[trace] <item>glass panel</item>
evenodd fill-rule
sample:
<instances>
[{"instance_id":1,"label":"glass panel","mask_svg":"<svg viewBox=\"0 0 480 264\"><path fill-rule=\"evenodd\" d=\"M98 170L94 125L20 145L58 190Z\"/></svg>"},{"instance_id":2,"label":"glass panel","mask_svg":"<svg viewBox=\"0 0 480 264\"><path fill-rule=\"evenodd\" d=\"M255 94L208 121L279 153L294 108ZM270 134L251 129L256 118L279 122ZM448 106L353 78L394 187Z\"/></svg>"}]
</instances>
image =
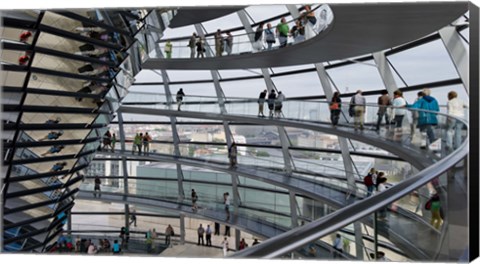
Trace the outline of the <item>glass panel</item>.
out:
<instances>
[{"instance_id":1,"label":"glass panel","mask_svg":"<svg viewBox=\"0 0 480 264\"><path fill-rule=\"evenodd\" d=\"M380 75L375 65L373 59L365 62L360 62L336 68L328 69L327 72L330 76L335 84L337 89L342 93L354 92L359 89L364 91L379 90L384 89L384 85Z\"/></svg>"},{"instance_id":2,"label":"glass panel","mask_svg":"<svg viewBox=\"0 0 480 264\"><path fill-rule=\"evenodd\" d=\"M273 80L275 86L278 91L282 91L286 97L303 96L316 96L323 95L323 91L320 81L316 72L308 72L306 73L275 77L272 77L272 82Z\"/></svg>"},{"instance_id":3,"label":"glass panel","mask_svg":"<svg viewBox=\"0 0 480 264\"><path fill-rule=\"evenodd\" d=\"M261 79L255 79L236 81L225 82L221 82L222 89L224 92L227 98L238 97L258 98L259 95L262 91L267 89L265 81L262 77Z\"/></svg>"},{"instance_id":4,"label":"glass panel","mask_svg":"<svg viewBox=\"0 0 480 264\"><path fill-rule=\"evenodd\" d=\"M240 126L232 125L230 127L232 133L236 135L236 143L244 143L256 145L270 145L279 146L281 145L278 133L278 128L271 126L252 126L244 125Z\"/></svg>"},{"instance_id":5,"label":"glass panel","mask_svg":"<svg viewBox=\"0 0 480 264\"><path fill-rule=\"evenodd\" d=\"M281 14L288 13L288 8L284 5L252 5L254 6L249 6L245 8L245 9L251 18L256 22L264 20L267 18L276 16Z\"/></svg>"},{"instance_id":6,"label":"glass panel","mask_svg":"<svg viewBox=\"0 0 480 264\"><path fill-rule=\"evenodd\" d=\"M402 76L405 81L410 85L422 84L432 82L451 79L458 78L458 75L448 53L445 48L441 40L436 40L426 44L395 54L388 56L389 59Z\"/></svg>"}]
</instances>

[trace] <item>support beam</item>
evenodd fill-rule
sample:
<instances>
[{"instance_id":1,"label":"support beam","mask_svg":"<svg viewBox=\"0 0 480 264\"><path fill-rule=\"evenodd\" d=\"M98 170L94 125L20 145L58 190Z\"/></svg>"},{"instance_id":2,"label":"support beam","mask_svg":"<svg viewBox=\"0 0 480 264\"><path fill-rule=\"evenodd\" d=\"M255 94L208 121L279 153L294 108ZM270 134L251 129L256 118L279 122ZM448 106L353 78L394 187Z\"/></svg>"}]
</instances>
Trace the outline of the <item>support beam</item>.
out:
<instances>
[{"instance_id":1,"label":"support beam","mask_svg":"<svg viewBox=\"0 0 480 264\"><path fill-rule=\"evenodd\" d=\"M293 228L298 227L298 215L297 211L298 205L295 196L295 192L291 191L289 191L290 208L291 218L291 227Z\"/></svg>"},{"instance_id":2,"label":"support beam","mask_svg":"<svg viewBox=\"0 0 480 264\"><path fill-rule=\"evenodd\" d=\"M117 111L118 124L119 128L119 132L121 151L124 152L126 151L125 144L125 135L123 123L123 114L122 112L119 108ZM122 156L121 160L122 166L123 175L124 193L128 194L128 171L127 160L125 156ZM128 204L125 204L125 227L129 227L129 207ZM130 230L129 228L127 229Z\"/></svg>"},{"instance_id":3,"label":"support beam","mask_svg":"<svg viewBox=\"0 0 480 264\"><path fill-rule=\"evenodd\" d=\"M284 170L288 173L292 173L292 167L293 161L289 152L289 150L290 142L289 142L285 128L281 126L277 126L278 131L280 140L282 147L282 151L284 162Z\"/></svg>"},{"instance_id":4,"label":"support beam","mask_svg":"<svg viewBox=\"0 0 480 264\"><path fill-rule=\"evenodd\" d=\"M390 68L387 60L384 51L380 52L373 53L373 56L376 66L381 77L385 87L389 94L390 98L393 98L393 92L398 89L398 85L397 87L394 77L394 76Z\"/></svg>"},{"instance_id":5,"label":"support beam","mask_svg":"<svg viewBox=\"0 0 480 264\"><path fill-rule=\"evenodd\" d=\"M70 235L71 235L72 226L72 222L71 209L67 211L67 234Z\"/></svg>"},{"instance_id":6,"label":"support beam","mask_svg":"<svg viewBox=\"0 0 480 264\"><path fill-rule=\"evenodd\" d=\"M300 13L297 8L296 5L291 4L287 4L286 7L287 9L290 13L293 18L298 18L300 15Z\"/></svg>"},{"instance_id":7,"label":"support beam","mask_svg":"<svg viewBox=\"0 0 480 264\"><path fill-rule=\"evenodd\" d=\"M439 34L443 43L445 46L451 59L454 64L458 74L463 84L468 95L469 93L469 85L470 81L469 76L469 50L463 45L462 40L459 34L454 26L448 26L439 30Z\"/></svg>"},{"instance_id":8,"label":"support beam","mask_svg":"<svg viewBox=\"0 0 480 264\"><path fill-rule=\"evenodd\" d=\"M241 231L237 228L235 228L235 249L238 250L239 250L240 241L241 239Z\"/></svg>"},{"instance_id":9,"label":"support beam","mask_svg":"<svg viewBox=\"0 0 480 264\"><path fill-rule=\"evenodd\" d=\"M180 225L180 244L183 245L185 244L185 215L184 213L180 213L180 219L179 217L180 222L179 227Z\"/></svg>"},{"instance_id":10,"label":"support beam","mask_svg":"<svg viewBox=\"0 0 480 264\"><path fill-rule=\"evenodd\" d=\"M348 186L348 188L352 194L356 194L356 189L355 178L353 172L353 161L350 154L348 146L348 142L346 138L342 137L338 137L339 144L345 169ZM331 85L328 79L328 76L324 66L322 63L315 64L315 65L324 93L326 96L328 101L331 101L333 94L333 90ZM363 249L364 245L362 237L362 232L361 225L355 223L354 226L356 253L357 258L363 260ZM345 111L345 109L342 110Z\"/></svg>"}]
</instances>

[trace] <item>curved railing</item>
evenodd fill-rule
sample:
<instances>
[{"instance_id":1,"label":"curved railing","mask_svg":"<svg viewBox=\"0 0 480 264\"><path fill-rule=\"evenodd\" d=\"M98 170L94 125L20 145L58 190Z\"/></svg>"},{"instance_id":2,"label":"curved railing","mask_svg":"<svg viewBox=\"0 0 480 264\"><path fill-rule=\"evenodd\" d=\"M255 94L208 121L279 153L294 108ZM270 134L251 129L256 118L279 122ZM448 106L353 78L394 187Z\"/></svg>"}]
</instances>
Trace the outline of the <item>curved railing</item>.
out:
<instances>
[{"instance_id":1,"label":"curved railing","mask_svg":"<svg viewBox=\"0 0 480 264\"><path fill-rule=\"evenodd\" d=\"M445 191L446 180L442 177L437 180L433 180L443 172L462 159L469 152L464 148L468 144L467 129L468 129L466 121L443 113L407 108L406 119L410 117L413 118L421 114L431 114L436 116L438 120L438 124L433 128L437 138L440 138L442 143L437 142L430 146L430 151L424 151L425 154L431 155L434 165L430 165L423 171L393 186L386 194L394 190L396 199L389 199L389 202L374 206L375 209L369 210L370 213L375 211L384 206L400 199L408 199L412 193L423 194L428 196L428 193L440 192L443 202L447 199L448 195ZM311 102L290 100L283 103L284 107L290 110L289 113L282 115L281 119L286 118L312 122L328 122L327 117L319 115L306 115L302 113L310 113L313 111L320 113L329 113L328 103L324 102ZM398 146L404 148L407 146L419 146L422 144L418 136L419 132L413 126L413 130L409 123L404 121L401 133L396 133L393 128L387 128L383 124L377 136L389 141L397 142ZM256 115L258 104L251 99L241 99L234 100L227 100L224 105L229 108L228 112L232 114L251 115ZM454 121L461 124L460 137L463 142L461 146L457 146L457 151L445 150L443 145L452 130L449 125ZM182 110L191 107L195 107L197 111L212 112L219 112L220 107L210 104L210 99L202 97L204 104L198 103L198 99L193 105L186 104L182 106ZM366 126L373 128L376 122L376 114L378 111L378 106L374 105L366 105ZM426 245L423 239L417 247L423 251L422 255L414 256L414 258L424 259L435 255L436 253L431 250L432 245ZM343 113L344 122L341 121L337 129L342 129L342 126L351 127L351 124L346 122L352 119ZM400 185L404 187L408 183L415 187L408 187L408 193L398 189ZM146 108L168 108L168 105L147 105ZM360 131L356 133L362 133L367 136L372 136L373 131ZM425 197L420 200L415 211L422 207ZM349 105L343 104L343 110L348 109ZM429 213L423 209L418 213L422 214ZM401 236L399 232L396 233L392 231L392 235ZM398 209L398 203L395 203L394 211ZM440 169L436 174L433 168ZM356 214L365 216L369 214L362 214L361 212ZM387 111L396 111L394 107ZM351 222L341 222L345 225ZM286 249L281 255L289 251ZM303 245L309 242L302 241ZM272 254L266 257L273 257ZM423 189L419 193L417 190ZM374 198L369 198L368 202ZM449 161L445 164L443 161ZM328 233L321 232L324 235ZM380 194L375 197L384 195ZM377 201L378 197L373 200ZM331 233L333 229L329 229ZM442 146L435 146L439 144Z\"/></svg>"},{"instance_id":2,"label":"curved railing","mask_svg":"<svg viewBox=\"0 0 480 264\"><path fill-rule=\"evenodd\" d=\"M374 213L378 210L389 205L394 202L407 196L412 192L428 184L461 161L468 153L468 135L460 147L440 161L421 171L414 176L399 183L388 190L356 203L352 205L339 210L326 217L317 220L304 226L294 229L274 238L264 242L258 247L249 249L235 254L234 257L256 257L269 258L278 257L318 239L338 230L344 226L348 225ZM446 191L438 188L436 191L443 196L448 195L444 193ZM433 258L439 252L434 252ZM421 233L418 234L420 239Z\"/></svg>"},{"instance_id":3,"label":"curved railing","mask_svg":"<svg viewBox=\"0 0 480 264\"><path fill-rule=\"evenodd\" d=\"M305 36L304 40L295 40L289 32L288 45L296 44L313 37L327 29L332 23L334 18L334 14L328 5L324 4L322 5L318 5L312 9L317 20L316 24L312 27L310 23L305 24ZM256 52L267 49L266 41L264 32L259 46L254 47L252 41L249 39L253 39L255 32L251 33L233 35L233 41L232 50L228 54L226 48L226 44L224 41L224 49L223 53L227 55L235 55ZM191 35L184 38L177 38L171 42L172 45L171 58L191 58L191 51L188 45ZM215 56L215 36L209 36L203 39L203 44L206 51L204 56L208 58L208 53L212 54L212 56ZM272 25L272 30L276 37L276 41L271 49L279 49L279 41L276 36L275 31L275 25ZM302 18L302 15L300 17L287 21L290 29L294 26L296 20ZM165 55L165 50L166 40L162 40L159 45L162 51ZM267 27L267 24L276 20L268 20L264 22L264 31ZM223 38L226 39L225 31L222 31ZM195 57L197 57L197 49L195 45Z\"/></svg>"}]
</instances>

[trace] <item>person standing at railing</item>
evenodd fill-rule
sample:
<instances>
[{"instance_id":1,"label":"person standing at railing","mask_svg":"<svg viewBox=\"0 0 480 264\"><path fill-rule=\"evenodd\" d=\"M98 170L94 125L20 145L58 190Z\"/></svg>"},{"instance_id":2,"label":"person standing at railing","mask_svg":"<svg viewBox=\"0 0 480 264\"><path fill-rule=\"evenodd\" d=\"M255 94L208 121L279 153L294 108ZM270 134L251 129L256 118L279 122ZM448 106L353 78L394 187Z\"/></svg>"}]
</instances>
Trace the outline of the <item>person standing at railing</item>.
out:
<instances>
[{"instance_id":1,"label":"person standing at railing","mask_svg":"<svg viewBox=\"0 0 480 264\"><path fill-rule=\"evenodd\" d=\"M231 55L233 47L233 36L230 31L228 31L226 32L227 36L225 39L225 50L227 53L227 55Z\"/></svg>"},{"instance_id":2,"label":"person standing at railing","mask_svg":"<svg viewBox=\"0 0 480 264\"><path fill-rule=\"evenodd\" d=\"M330 112L330 118L333 126L337 126L340 117L341 109L341 103L340 94L337 90L337 92L335 92L333 96L329 106Z\"/></svg>"},{"instance_id":3,"label":"person standing at railing","mask_svg":"<svg viewBox=\"0 0 480 264\"><path fill-rule=\"evenodd\" d=\"M430 210L431 212L431 225L435 227L433 228L439 229L443 221L440 211L441 207L440 200L440 196L436 193L430 198L431 200Z\"/></svg>"},{"instance_id":4,"label":"person standing at railing","mask_svg":"<svg viewBox=\"0 0 480 264\"><path fill-rule=\"evenodd\" d=\"M139 133L136 133L136 134L133 140L132 145L132 154L135 154L135 151L137 148L140 155L141 151L141 142L142 138Z\"/></svg>"},{"instance_id":5,"label":"person standing at railing","mask_svg":"<svg viewBox=\"0 0 480 264\"><path fill-rule=\"evenodd\" d=\"M377 100L378 106L376 130L378 133L380 129L381 120L382 122L383 117L385 117L385 122L388 128L390 123L389 116L387 112L387 107L391 104L390 101L390 97L387 90L383 90L381 93L382 95L378 97L378 102Z\"/></svg>"},{"instance_id":6,"label":"person standing at railing","mask_svg":"<svg viewBox=\"0 0 480 264\"><path fill-rule=\"evenodd\" d=\"M197 203L198 197L196 192L193 188L191 192L192 207L192 211L197 211L198 207L197 208Z\"/></svg>"},{"instance_id":7,"label":"person standing at railing","mask_svg":"<svg viewBox=\"0 0 480 264\"><path fill-rule=\"evenodd\" d=\"M217 31L215 34L215 43L216 55L217 57L221 57L224 49L224 40L220 29L217 29Z\"/></svg>"},{"instance_id":8,"label":"person standing at railing","mask_svg":"<svg viewBox=\"0 0 480 264\"><path fill-rule=\"evenodd\" d=\"M435 134L432 127L438 124L437 115L436 113L420 111L418 111L418 126L422 134L422 140L421 147L425 148L436 141ZM424 96L412 105L409 105L409 107L418 109L438 112L440 109L437 101L434 97L430 96L431 90L427 88L423 89ZM428 137L428 142L426 141Z\"/></svg>"},{"instance_id":9,"label":"person standing at railing","mask_svg":"<svg viewBox=\"0 0 480 264\"><path fill-rule=\"evenodd\" d=\"M343 253L343 250L341 236L340 234L336 234L336 237L333 243L333 257L334 259L341 256L341 253Z\"/></svg>"},{"instance_id":10,"label":"person standing at railing","mask_svg":"<svg viewBox=\"0 0 480 264\"><path fill-rule=\"evenodd\" d=\"M350 102L350 105L353 106L354 118L354 127L355 131L357 131L359 127L362 131L364 128L364 117L366 104L366 100L364 96L363 98L362 92L361 90L357 90L356 94L353 96Z\"/></svg>"},{"instance_id":11,"label":"person standing at railing","mask_svg":"<svg viewBox=\"0 0 480 264\"><path fill-rule=\"evenodd\" d=\"M176 95L176 100L178 108L176 109L179 111L181 111L181 105L183 101L183 96L184 98L185 94L183 91L183 88L180 88Z\"/></svg>"},{"instance_id":12,"label":"person standing at railing","mask_svg":"<svg viewBox=\"0 0 480 264\"><path fill-rule=\"evenodd\" d=\"M371 168L370 172L365 176L363 180L365 185L367 188L367 196L365 197L368 197L372 195L375 186L374 179L375 169L373 168Z\"/></svg>"},{"instance_id":13,"label":"person standing at railing","mask_svg":"<svg viewBox=\"0 0 480 264\"><path fill-rule=\"evenodd\" d=\"M304 11L299 19L300 20L301 18L302 22L302 23L305 27L305 39L309 39L315 36L315 32L314 29L316 25L317 21L314 11L311 10L311 6L309 5L305 5L305 13Z\"/></svg>"},{"instance_id":14,"label":"person standing at railing","mask_svg":"<svg viewBox=\"0 0 480 264\"><path fill-rule=\"evenodd\" d=\"M271 118L273 117L275 101L276 99L276 94L274 89L272 89L269 94L267 102L269 110L269 117Z\"/></svg>"},{"instance_id":15,"label":"person standing at railing","mask_svg":"<svg viewBox=\"0 0 480 264\"><path fill-rule=\"evenodd\" d=\"M150 150L150 141L152 141L152 139L150 135L146 132L142 139L143 149L144 155L148 155Z\"/></svg>"},{"instance_id":16,"label":"person standing at railing","mask_svg":"<svg viewBox=\"0 0 480 264\"><path fill-rule=\"evenodd\" d=\"M235 142L233 142L229 148L228 151L230 166L231 167L235 167L237 164L237 148Z\"/></svg>"},{"instance_id":17,"label":"person standing at railing","mask_svg":"<svg viewBox=\"0 0 480 264\"><path fill-rule=\"evenodd\" d=\"M171 236L175 235L174 234L174 232L173 227L169 224L166 229L165 232L165 244L168 245L171 243Z\"/></svg>"},{"instance_id":18,"label":"person standing at railing","mask_svg":"<svg viewBox=\"0 0 480 264\"><path fill-rule=\"evenodd\" d=\"M226 221L228 221L230 217L230 200L229 193L227 192L225 193L224 194L224 200L226 216Z\"/></svg>"},{"instance_id":19,"label":"person standing at railing","mask_svg":"<svg viewBox=\"0 0 480 264\"><path fill-rule=\"evenodd\" d=\"M258 101L259 108L258 112L258 116L261 117L265 117L263 112L264 108L265 99L267 94L267 90L266 89L260 93Z\"/></svg>"},{"instance_id":20,"label":"person standing at railing","mask_svg":"<svg viewBox=\"0 0 480 264\"><path fill-rule=\"evenodd\" d=\"M135 208L134 210L133 208L130 214L130 218L131 222L130 220L129 224L130 226L133 222L135 228L137 225L137 221Z\"/></svg>"},{"instance_id":21,"label":"person standing at railing","mask_svg":"<svg viewBox=\"0 0 480 264\"><path fill-rule=\"evenodd\" d=\"M101 181L99 177L100 176L95 176L94 181L94 192L93 194L95 198L97 195L97 191L98 193L99 199L101 196Z\"/></svg>"},{"instance_id":22,"label":"person standing at railing","mask_svg":"<svg viewBox=\"0 0 480 264\"><path fill-rule=\"evenodd\" d=\"M195 56L195 49L197 41L197 37L196 33L193 33L190 39L189 40L188 47L190 47L191 55L190 53L190 58L194 58Z\"/></svg>"},{"instance_id":23,"label":"person standing at railing","mask_svg":"<svg viewBox=\"0 0 480 264\"><path fill-rule=\"evenodd\" d=\"M264 23L260 23L255 32L254 39L254 41L252 45L253 49L253 52L257 52L261 50L262 50L263 46L262 43L263 29Z\"/></svg>"},{"instance_id":24,"label":"person standing at railing","mask_svg":"<svg viewBox=\"0 0 480 264\"><path fill-rule=\"evenodd\" d=\"M279 90L278 95L275 101L275 116L276 118L280 118L283 114L282 111L283 105L283 101L286 99L284 94L280 91Z\"/></svg>"},{"instance_id":25,"label":"person standing at railing","mask_svg":"<svg viewBox=\"0 0 480 264\"><path fill-rule=\"evenodd\" d=\"M199 37L196 43L197 56L195 57L199 58L199 57L203 58L205 57L204 52L205 54L204 42L205 44L203 37Z\"/></svg>"},{"instance_id":26,"label":"person standing at railing","mask_svg":"<svg viewBox=\"0 0 480 264\"><path fill-rule=\"evenodd\" d=\"M419 117L418 111L412 111L412 123L410 124L411 132L412 139L416 131L418 121L418 117ZM415 103L419 100L424 96L424 93L421 91L417 93L417 98L416 98L414 103Z\"/></svg>"},{"instance_id":27,"label":"person standing at railing","mask_svg":"<svg viewBox=\"0 0 480 264\"><path fill-rule=\"evenodd\" d=\"M286 24L286 19L283 17L282 17L279 24L277 24L276 29L276 33L278 36L279 41L280 45L280 48L285 47L287 44L289 31L289 27L287 23Z\"/></svg>"},{"instance_id":28,"label":"person standing at railing","mask_svg":"<svg viewBox=\"0 0 480 264\"><path fill-rule=\"evenodd\" d=\"M295 25L291 28L290 33L291 35L294 39L294 44L296 44L305 40L305 28L300 19L298 19L295 21Z\"/></svg>"},{"instance_id":29,"label":"person standing at railing","mask_svg":"<svg viewBox=\"0 0 480 264\"><path fill-rule=\"evenodd\" d=\"M267 44L267 50L271 50L272 49L272 45L276 42L275 35L275 34L272 29L272 27L270 23L269 24L268 22L267 27L265 30L265 40Z\"/></svg>"},{"instance_id":30,"label":"person standing at railing","mask_svg":"<svg viewBox=\"0 0 480 264\"><path fill-rule=\"evenodd\" d=\"M402 125L405 113L406 113L406 109L405 108L407 104L406 103L405 99L403 98L403 94L400 90L396 90L395 92L394 90L394 99L392 103L393 107L394 107L393 112L395 123L395 133L402 134Z\"/></svg>"},{"instance_id":31,"label":"person standing at railing","mask_svg":"<svg viewBox=\"0 0 480 264\"><path fill-rule=\"evenodd\" d=\"M381 177L382 172L378 175L377 182L377 190L379 193L384 191L388 188L386 186L387 178L385 177ZM384 208L379 209L378 220L381 221L388 221L387 216L387 207L382 207Z\"/></svg>"},{"instance_id":32,"label":"person standing at railing","mask_svg":"<svg viewBox=\"0 0 480 264\"><path fill-rule=\"evenodd\" d=\"M168 40L165 45L164 49L166 56L167 59L170 59L171 57L173 46L170 40Z\"/></svg>"},{"instance_id":33,"label":"person standing at railing","mask_svg":"<svg viewBox=\"0 0 480 264\"><path fill-rule=\"evenodd\" d=\"M112 152L116 151L115 150L115 145L117 140L116 139L116 135L114 132L112 135L111 144Z\"/></svg>"},{"instance_id":34,"label":"person standing at railing","mask_svg":"<svg viewBox=\"0 0 480 264\"><path fill-rule=\"evenodd\" d=\"M463 123L460 121L450 118L446 121L448 126L447 135L446 146L448 150L455 150L460 146L461 142ZM448 94L447 113L452 116L460 118L465 118L464 113L464 108L469 107L463 101L457 98L458 94L454 91L450 91Z\"/></svg>"}]
</instances>

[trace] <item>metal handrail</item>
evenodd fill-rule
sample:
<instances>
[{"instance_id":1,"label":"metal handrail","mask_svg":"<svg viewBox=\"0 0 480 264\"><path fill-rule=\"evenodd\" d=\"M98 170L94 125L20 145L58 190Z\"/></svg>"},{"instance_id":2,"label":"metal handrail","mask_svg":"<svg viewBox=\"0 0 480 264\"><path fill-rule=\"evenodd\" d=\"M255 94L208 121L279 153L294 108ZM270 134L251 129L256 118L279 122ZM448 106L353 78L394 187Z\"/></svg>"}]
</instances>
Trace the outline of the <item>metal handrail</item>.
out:
<instances>
[{"instance_id":1,"label":"metal handrail","mask_svg":"<svg viewBox=\"0 0 480 264\"><path fill-rule=\"evenodd\" d=\"M469 142L467 134L467 137L460 147L442 160L421 171L414 176L401 182L385 191L358 202L350 206L345 207L327 216L300 227L296 228L263 242L257 246L242 251L234 254L230 257L248 257L271 258L279 257L320 238L338 230L347 225L367 216L416 190L442 174L463 159L469 152L468 146ZM468 126L463 120L462 122Z\"/></svg>"}]
</instances>

